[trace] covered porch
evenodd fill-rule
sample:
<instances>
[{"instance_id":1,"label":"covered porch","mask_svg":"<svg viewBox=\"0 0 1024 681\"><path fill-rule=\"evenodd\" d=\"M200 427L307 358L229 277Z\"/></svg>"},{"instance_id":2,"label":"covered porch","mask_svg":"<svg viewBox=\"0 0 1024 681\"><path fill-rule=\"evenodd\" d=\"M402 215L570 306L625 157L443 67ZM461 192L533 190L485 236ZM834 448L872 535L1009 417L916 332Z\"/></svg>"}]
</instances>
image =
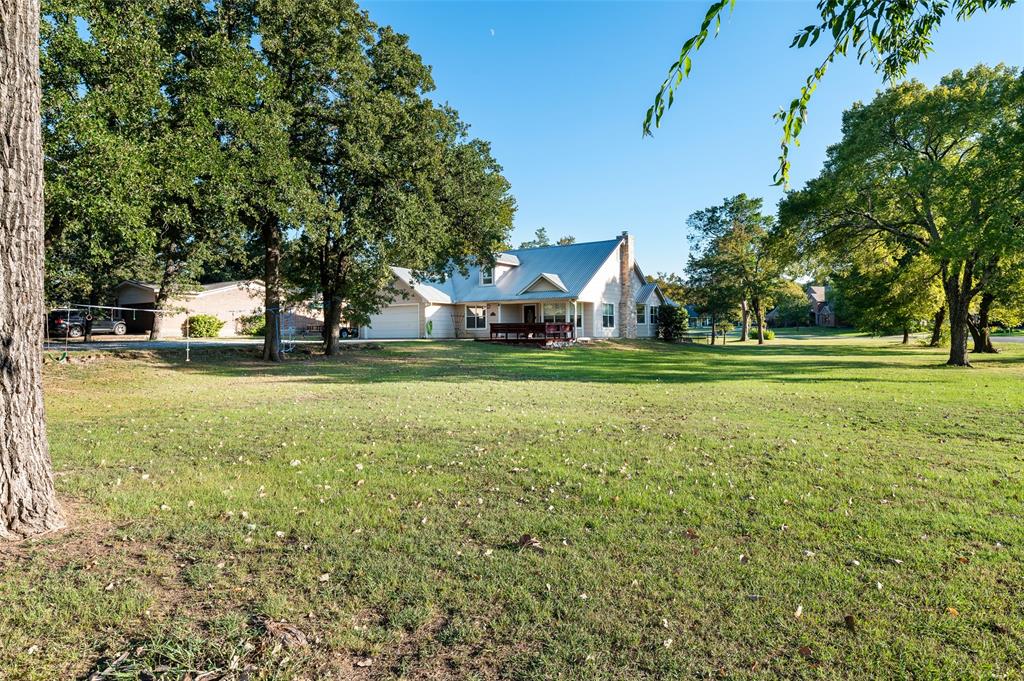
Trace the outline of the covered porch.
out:
<instances>
[{"instance_id":1,"label":"covered porch","mask_svg":"<svg viewBox=\"0 0 1024 681\"><path fill-rule=\"evenodd\" d=\"M550 345L570 343L584 336L584 322L587 317L584 302L567 299L542 299L533 301L489 303L477 308L467 304L467 326L476 328L476 333L470 333L478 339L504 343ZM470 316L477 316L475 323L471 323Z\"/></svg>"}]
</instances>

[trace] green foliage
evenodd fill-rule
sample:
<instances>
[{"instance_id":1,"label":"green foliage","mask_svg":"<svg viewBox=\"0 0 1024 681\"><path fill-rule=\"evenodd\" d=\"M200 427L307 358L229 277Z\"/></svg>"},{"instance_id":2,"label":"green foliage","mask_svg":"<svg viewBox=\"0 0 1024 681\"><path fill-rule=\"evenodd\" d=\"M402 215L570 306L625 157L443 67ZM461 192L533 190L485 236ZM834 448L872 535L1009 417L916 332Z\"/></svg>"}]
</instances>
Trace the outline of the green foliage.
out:
<instances>
[{"instance_id":1,"label":"green foliage","mask_svg":"<svg viewBox=\"0 0 1024 681\"><path fill-rule=\"evenodd\" d=\"M261 312L240 317L238 321L240 334L252 336L260 336L264 335L265 331L266 318L264 313Z\"/></svg>"},{"instance_id":2,"label":"green foliage","mask_svg":"<svg viewBox=\"0 0 1024 681\"><path fill-rule=\"evenodd\" d=\"M521 242L519 246L520 249L525 249L542 247L552 245L544 227L540 227L535 230L535 234L532 240Z\"/></svg>"},{"instance_id":3,"label":"green foliage","mask_svg":"<svg viewBox=\"0 0 1024 681\"><path fill-rule=\"evenodd\" d=\"M433 328L433 320L428 320L425 324L425 333L428 338L432 336Z\"/></svg>"},{"instance_id":4,"label":"green foliage","mask_svg":"<svg viewBox=\"0 0 1024 681\"><path fill-rule=\"evenodd\" d=\"M226 323L213 315L204 314L190 315L186 321L183 330L188 336L198 338L208 338L217 337Z\"/></svg>"},{"instance_id":5,"label":"green foliage","mask_svg":"<svg viewBox=\"0 0 1024 681\"><path fill-rule=\"evenodd\" d=\"M765 329L763 332L765 340L773 340L776 338L776 334L774 330L770 329Z\"/></svg>"},{"instance_id":6,"label":"green foliage","mask_svg":"<svg viewBox=\"0 0 1024 681\"><path fill-rule=\"evenodd\" d=\"M699 310L717 317L734 316L744 303L749 303L756 317L765 313L773 304L774 296L783 283L784 263L780 255L785 251L779 244L784 235L776 232L774 218L761 212L762 200L741 194L725 200L722 204L693 213L689 218L691 253L687 268L690 293Z\"/></svg>"},{"instance_id":7,"label":"green foliage","mask_svg":"<svg viewBox=\"0 0 1024 681\"><path fill-rule=\"evenodd\" d=\"M810 99L829 67L837 58L855 54L859 63L869 60L888 82L898 81L906 76L908 66L918 62L932 50L932 34L948 13L964 21L977 13L996 8L1009 8L1016 0L920 0L914 3L897 0L850 0L845 2L830 1L817 3L820 18L796 33L789 47L812 48L823 35L832 44L824 59L807 78L797 98L774 116L782 123L783 131L780 147L779 167L775 175L775 183L788 185L790 169L788 157L791 144L799 145L799 136L806 121ZM675 91L690 74L692 56L709 37L713 23L716 37L726 9L732 10L736 0L717 0L710 5L697 33L684 42L678 59L672 64L645 118L643 128L645 136L652 134L652 126L659 127L664 114L674 103Z\"/></svg>"},{"instance_id":8,"label":"green foliage","mask_svg":"<svg viewBox=\"0 0 1024 681\"><path fill-rule=\"evenodd\" d=\"M561 236L557 241L556 244L561 246L566 245L570 245L576 243L576 237L571 235Z\"/></svg>"},{"instance_id":9,"label":"green foliage","mask_svg":"<svg viewBox=\"0 0 1024 681\"><path fill-rule=\"evenodd\" d=\"M808 297L803 287L791 280L784 280L778 290L775 297L775 306L772 312L773 318L771 323L775 326L787 327L792 326L805 326L809 324L809 313L810 309Z\"/></svg>"},{"instance_id":10,"label":"green foliage","mask_svg":"<svg viewBox=\"0 0 1024 681\"><path fill-rule=\"evenodd\" d=\"M832 306L837 316L861 330L878 335L923 331L931 328L932 316L943 303L942 289L937 276L937 267L927 258L915 258L894 254L881 244L874 249L863 248L853 252L853 262L846 268L835 273L832 280Z\"/></svg>"},{"instance_id":11,"label":"green foliage","mask_svg":"<svg viewBox=\"0 0 1024 681\"><path fill-rule=\"evenodd\" d=\"M929 262L943 287L951 322L950 364L966 363L966 319L968 308L979 292L990 289L1008 263L1018 262L1024 249L1024 194L1024 132L1020 123L1024 105L1024 83L1017 68L979 66L966 73L954 71L932 89L914 80L879 93L870 104L857 104L843 115L843 140L830 148L824 170L801 191L789 194L780 206L781 219L805 246L821 258L848 264L869 257L871 252L885 252L900 262L899 270L912 266L928 269Z\"/></svg>"},{"instance_id":12,"label":"green foliage","mask_svg":"<svg viewBox=\"0 0 1024 681\"><path fill-rule=\"evenodd\" d=\"M665 273L659 272L655 275L646 275L647 282L657 284L662 293L667 296L670 300L682 305L688 301L687 287L682 277L674 273Z\"/></svg>"},{"instance_id":13,"label":"green foliage","mask_svg":"<svg viewBox=\"0 0 1024 681\"><path fill-rule=\"evenodd\" d=\"M657 337L668 342L675 342L685 334L688 326L688 318L685 309L681 307L672 305L660 305L658 308L658 313L656 321L657 325Z\"/></svg>"}]
</instances>

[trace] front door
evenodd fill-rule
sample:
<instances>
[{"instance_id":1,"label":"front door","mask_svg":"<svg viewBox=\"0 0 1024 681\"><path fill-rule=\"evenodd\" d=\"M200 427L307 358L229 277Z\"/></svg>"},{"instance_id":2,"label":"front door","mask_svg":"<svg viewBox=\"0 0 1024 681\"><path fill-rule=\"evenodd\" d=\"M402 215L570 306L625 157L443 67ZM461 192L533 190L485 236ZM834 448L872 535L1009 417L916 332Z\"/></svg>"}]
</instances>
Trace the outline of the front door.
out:
<instances>
[{"instance_id":1,"label":"front door","mask_svg":"<svg viewBox=\"0 0 1024 681\"><path fill-rule=\"evenodd\" d=\"M536 323L536 305L524 305L523 310L523 323Z\"/></svg>"}]
</instances>

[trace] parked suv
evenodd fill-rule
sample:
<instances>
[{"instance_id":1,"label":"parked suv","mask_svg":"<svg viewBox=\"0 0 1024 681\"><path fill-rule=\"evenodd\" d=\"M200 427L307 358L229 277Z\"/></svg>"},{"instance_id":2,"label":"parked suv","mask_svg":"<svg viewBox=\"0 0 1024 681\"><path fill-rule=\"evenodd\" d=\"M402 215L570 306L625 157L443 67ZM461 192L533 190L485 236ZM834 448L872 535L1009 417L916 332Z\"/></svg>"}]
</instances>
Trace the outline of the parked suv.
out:
<instances>
[{"instance_id":1,"label":"parked suv","mask_svg":"<svg viewBox=\"0 0 1024 681\"><path fill-rule=\"evenodd\" d=\"M359 331L358 327L341 326L339 333L339 337L342 339L355 338L359 338Z\"/></svg>"},{"instance_id":2,"label":"parked suv","mask_svg":"<svg viewBox=\"0 0 1024 681\"><path fill-rule=\"evenodd\" d=\"M107 317L80 310L64 310L53 310L48 316L48 330L50 338L60 338L64 337L77 338L84 336L87 322L91 321L91 333L96 334L105 334L124 335L128 329L122 317Z\"/></svg>"}]
</instances>

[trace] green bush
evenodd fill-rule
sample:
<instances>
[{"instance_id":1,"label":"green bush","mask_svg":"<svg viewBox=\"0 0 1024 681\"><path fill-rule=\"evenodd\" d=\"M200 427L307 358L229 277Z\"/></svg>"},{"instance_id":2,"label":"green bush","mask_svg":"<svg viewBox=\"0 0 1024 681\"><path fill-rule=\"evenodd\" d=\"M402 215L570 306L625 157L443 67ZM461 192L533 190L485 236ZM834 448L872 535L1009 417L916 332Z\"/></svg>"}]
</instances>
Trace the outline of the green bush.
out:
<instances>
[{"instance_id":1,"label":"green bush","mask_svg":"<svg viewBox=\"0 0 1024 681\"><path fill-rule=\"evenodd\" d=\"M265 332L265 314L262 312L249 315L243 316L238 319L239 331L240 335L263 336Z\"/></svg>"},{"instance_id":2,"label":"green bush","mask_svg":"<svg viewBox=\"0 0 1024 681\"><path fill-rule=\"evenodd\" d=\"M674 342L680 338L686 331L688 324L688 318L686 312L683 308L667 305L662 305L658 308L657 325L657 337L669 342Z\"/></svg>"},{"instance_id":3,"label":"green bush","mask_svg":"<svg viewBox=\"0 0 1024 681\"><path fill-rule=\"evenodd\" d=\"M770 329L765 329L764 334L764 340L774 340L776 336L775 330Z\"/></svg>"},{"instance_id":4,"label":"green bush","mask_svg":"<svg viewBox=\"0 0 1024 681\"><path fill-rule=\"evenodd\" d=\"M183 329L189 337L203 338L217 337L225 322L212 315L202 314L197 314L189 317L186 322L187 329Z\"/></svg>"}]
</instances>

